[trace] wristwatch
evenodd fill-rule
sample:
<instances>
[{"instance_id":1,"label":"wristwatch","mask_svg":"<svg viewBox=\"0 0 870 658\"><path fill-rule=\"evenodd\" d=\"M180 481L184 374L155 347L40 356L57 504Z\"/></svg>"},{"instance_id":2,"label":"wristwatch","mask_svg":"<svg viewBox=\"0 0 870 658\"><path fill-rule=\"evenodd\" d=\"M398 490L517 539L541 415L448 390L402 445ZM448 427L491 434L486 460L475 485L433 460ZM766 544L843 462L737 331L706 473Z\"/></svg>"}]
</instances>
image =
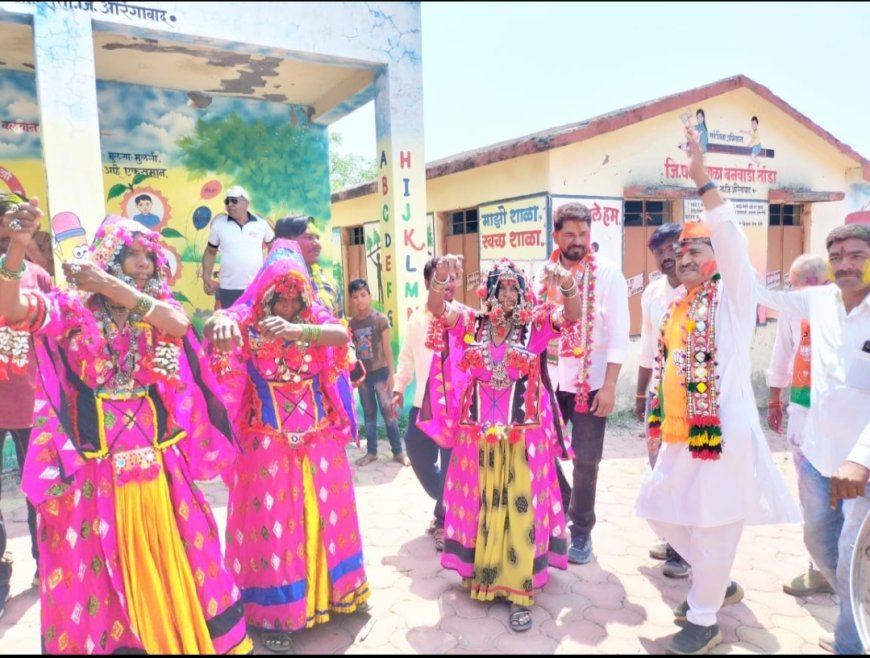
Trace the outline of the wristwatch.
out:
<instances>
[{"instance_id":1,"label":"wristwatch","mask_svg":"<svg viewBox=\"0 0 870 658\"><path fill-rule=\"evenodd\" d=\"M699 197L703 196L708 191L717 187L715 182L712 179L705 184L698 188L697 192Z\"/></svg>"}]
</instances>

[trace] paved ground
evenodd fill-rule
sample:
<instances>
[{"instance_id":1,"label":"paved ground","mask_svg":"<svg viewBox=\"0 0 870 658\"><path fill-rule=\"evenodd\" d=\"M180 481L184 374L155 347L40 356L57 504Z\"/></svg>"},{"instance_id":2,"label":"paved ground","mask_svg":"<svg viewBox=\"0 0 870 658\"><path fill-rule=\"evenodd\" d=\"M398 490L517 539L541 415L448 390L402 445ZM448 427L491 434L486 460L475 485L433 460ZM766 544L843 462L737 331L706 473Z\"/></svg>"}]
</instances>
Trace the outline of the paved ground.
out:
<instances>
[{"instance_id":1,"label":"paved ground","mask_svg":"<svg viewBox=\"0 0 870 658\"><path fill-rule=\"evenodd\" d=\"M633 502L647 462L639 423L624 420L610 425L599 480L597 512L599 521L593 533L596 561L553 573L533 612L534 627L522 636L508 630L506 603L484 604L470 600L455 573L442 570L430 536L424 533L433 507L409 469L394 463L384 442L380 461L363 468L354 466L368 576L373 592L371 612L342 617L294 636L297 654L569 654L662 654L676 630L670 608L685 598L689 582L663 578L660 562L650 559L647 552L656 539L645 522L633 516ZM797 599L782 593L781 583L807 567L799 525L784 525L746 528L732 575L747 590L744 602L721 610L719 618L724 640L714 654L820 654L818 634L832 630L836 612L835 600L829 594ZM12 595L0 624L0 654L38 654L40 649L38 595L29 585L35 568L29 553L25 508L14 477L7 476L3 488L5 495L1 505L10 530L10 549L15 559ZM796 496L794 466L781 438L769 435L776 462ZM225 490L219 481L203 484L221 525L225 522ZM347 452L352 460L364 452L350 445ZM258 643L256 653L269 654Z\"/></svg>"}]
</instances>

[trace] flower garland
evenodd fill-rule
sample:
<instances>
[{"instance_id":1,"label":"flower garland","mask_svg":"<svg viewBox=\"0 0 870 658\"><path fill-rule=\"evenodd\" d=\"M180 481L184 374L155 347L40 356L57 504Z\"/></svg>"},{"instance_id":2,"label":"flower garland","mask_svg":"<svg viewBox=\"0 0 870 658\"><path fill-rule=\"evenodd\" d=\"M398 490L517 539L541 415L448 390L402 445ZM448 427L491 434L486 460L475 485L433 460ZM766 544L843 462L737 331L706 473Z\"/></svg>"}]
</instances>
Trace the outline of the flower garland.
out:
<instances>
[{"instance_id":1,"label":"flower garland","mask_svg":"<svg viewBox=\"0 0 870 658\"><path fill-rule=\"evenodd\" d=\"M717 273L702 285L690 303L687 323L684 329L686 350L685 385L687 394L688 446L693 458L705 460L719 460L723 449L721 423L718 413L718 397L715 320L721 297L721 276ZM659 388L654 397L648 417L648 426L651 437L659 437L661 433L664 361L667 357L666 348L663 343L663 335L674 309L682 300L675 300L663 317L658 344L656 369L659 380Z\"/></svg>"},{"instance_id":2,"label":"flower garland","mask_svg":"<svg viewBox=\"0 0 870 658\"><path fill-rule=\"evenodd\" d=\"M591 388L588 380L591 367L594 323L596 310L596 274L597 266L594 254L590 250L584 260L582 272L575 276L579 290L581 305L581 314L578 321L564 324L560 341L559 356L579 358L580 364L578 371L576 387L575 410L580 413L588 413Z\"/></svg>"}]
</instances>

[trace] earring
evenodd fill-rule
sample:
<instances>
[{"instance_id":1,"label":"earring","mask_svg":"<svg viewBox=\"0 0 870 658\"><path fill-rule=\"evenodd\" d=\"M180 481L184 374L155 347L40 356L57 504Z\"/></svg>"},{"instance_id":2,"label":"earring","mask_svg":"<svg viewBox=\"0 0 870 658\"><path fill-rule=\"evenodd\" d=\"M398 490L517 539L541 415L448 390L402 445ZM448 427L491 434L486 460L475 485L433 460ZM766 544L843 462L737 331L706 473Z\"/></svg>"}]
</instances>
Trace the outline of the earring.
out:
<instances>
[{"instance_id":1,"label":"earring","mask_svg":"<svg viewBox=\"0 0 870 658\"><path fill-rule=\"evenodd\" d=\"M150 278L146 283L144 287L144 293L149 295L153 297L157 297L161 290L161 286L159 280L155 278Z\"/></svg>"}]
</instances>

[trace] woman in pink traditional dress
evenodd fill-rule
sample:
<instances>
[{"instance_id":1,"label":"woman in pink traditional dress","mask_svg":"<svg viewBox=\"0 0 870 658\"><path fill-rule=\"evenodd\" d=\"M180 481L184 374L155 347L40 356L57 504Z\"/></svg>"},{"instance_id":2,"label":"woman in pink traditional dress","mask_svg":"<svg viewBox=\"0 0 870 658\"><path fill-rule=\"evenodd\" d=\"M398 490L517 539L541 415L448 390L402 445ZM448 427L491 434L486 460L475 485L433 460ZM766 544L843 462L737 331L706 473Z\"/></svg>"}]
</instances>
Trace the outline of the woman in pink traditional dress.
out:
<instances>
[{"instance_id":1,"label":"woman in pink traditional dress","mask_svg":"<svg viewBox=\"0 0 870 658\"><path fill-rule=\"evenodd\" d=\"M130 220L111 217L99 228L87 259L63 263L70 290L44 293L19 290L17 279L25 268L23 255L41 214L34 199L4 215L3 223L12 240L6 257L0 261L0 311L9 334L0 359L17 360L17 346L34 337L43 400L39 400L21 488L37 507L42 641L45 653L238 654L254 650L243 617L239 591L224 564L216 525L208 504L193 480L214 478L239 453L225 412L200 372L195 339L187 318L172 296L164 278L166 259L157 234Z\"/></svg>"},{"instance_id":2,"label":"woman in pink traditional dress","mask_svg":"<svg viewBox=\"0 0 870 658\"><path fill-rule=\"evenodd\" d=\"M441 564L460 573L473 598L487 602L502 597L511 603L510 628L518 632L530 629L534 592L548 582L548 567L567 568L566 522L554 466L556 458L572 458L570 442L566 440L545 364L547 343L581 314L576 284L570 272L556 262L545 265L545 280L562 286L566 304L536 303L525 276L505 257L494 264L479 292L486 302L483 312L443 301L443 291L457 260L450 256L440 259L429 287L428 307L434 316L427 345L435 352L427 390L417 424L443 447L453 448L444 486L446 539Z\"/></svg>"},{"instance_id":3,"label":"woman in pink traditional dress","mask_svg":"<svg viewBox=\"0 0 870 658\"><path fill-rule=\"evenodd\" d=\"M328 621L331 612L348 613L367 608L369 590L363 564L362 547L351 474L344 446L351 437L350 423L339 393L338 380L347 371L349 341L346 328L316 301L305 264L294 241L278 239L259 274L242 297L231 308L216 312L205 325L206 336L212 344L213 365L225 386L225 397L244 453L235 461L231 476L225 553L240 585L248 624L261 629L265 647L280 654L292 651L290 633Z\"/></svg>"}]
</instances>

